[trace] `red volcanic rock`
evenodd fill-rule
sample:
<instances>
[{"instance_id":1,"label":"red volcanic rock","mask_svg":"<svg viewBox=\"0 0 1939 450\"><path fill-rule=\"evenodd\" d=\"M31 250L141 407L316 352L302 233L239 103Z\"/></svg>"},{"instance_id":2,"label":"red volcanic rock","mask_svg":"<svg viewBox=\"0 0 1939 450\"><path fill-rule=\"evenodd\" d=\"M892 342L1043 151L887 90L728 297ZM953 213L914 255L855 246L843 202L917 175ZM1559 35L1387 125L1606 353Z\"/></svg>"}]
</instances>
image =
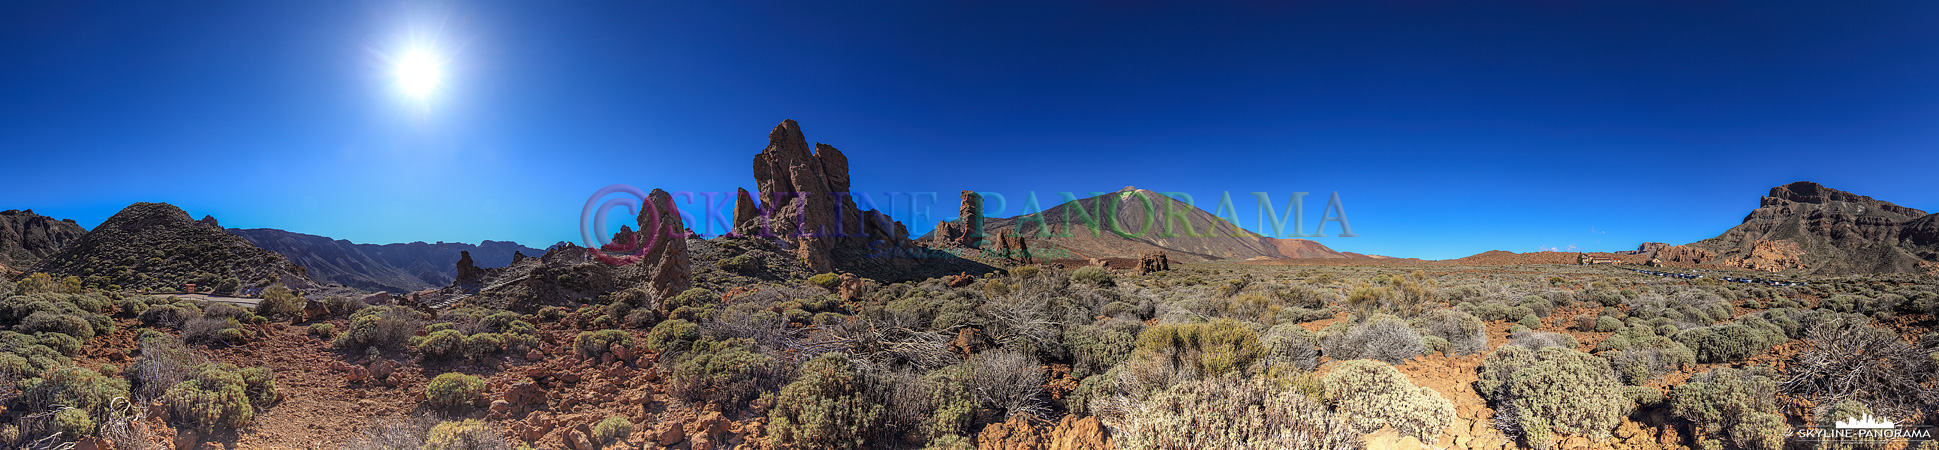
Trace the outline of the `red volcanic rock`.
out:
<instances>
[{"instance_id":1,"label":"red volcanic rock","mask_svg":"<svg viewBox=\"0 0 1939 450\"><path fill-rule=\"evenodd\" d=\"M843 273L837 291L838 295L845 301L851 301L861 295L865 287L864 281L858 276L852 273Z\"/></svg>"},{"instance_id":2,"label":"red volcanic rock","mask_svg":"<svg viewBox=\"0 0 1939 450\"><path fill-rule=\"evenodd\" d=\"M969 285L974 281L974 277L966 273L961 273L957 275L944 276L944 280L947 286L953 288L963 287Z\"/></svg>"},{"instance_id":3,"label":"red volcanic rock","mask_svg":"<svg viewBox=\"0 0 1939 450\"><path fill-rule=\"evenodd\" d=\"M862 252L874 241L896 249L909 245L907 229L875 210L859 210L850 192L849 164L845 155L832 146L820 144L810 147L794 121L788 119L770 131L768 146L753 158L752 167L762 204L757 208L751 195L737 195L734 234L777 238L787 242L793 254L815 272L832 272L839 251Z\"/></svg>"},{"instance_id":4,"label":"red volcanic rock","mask_svg":"<svg viewBox=\"0 0 1939 450\"><path fill-rule=\"evenodd\" d=\"M973 249L980 249L983 243L984 219L982 208L983 201L980 195L973 191L965 190L960 191L959 217L956 221L939 221L932 237L932 244Z\"/></svg>"},{"instance_id":5,"label":"red volcanic rock","mask_svg":"<svg viewBox=\"0 0 1939 450\"><path fill-rule=\"evenodd\" d=\"M650 229L659 237L648 241L653 245L643 256L642 263L648 264L649 279L653 290L661 299L670 298L692 287L691 264L684 235L685 227L670 194L660 189L654 189L647 197L646 201L658 206L650 208L643 207L638 222L643 233ZM651 218L648 214L656 214L658 218ZM655 224L658 228L649 228Z\"/></svg>"},{"instance_id":6,"label":"red volcanic rock","mask_svg":"<svg viewBox=\"0 0 1939 450\"><path fill-rule=\"evenodd\" d=\"M1783 270L1807 267L1801 258L1805 254L1797 243L1786 240L1775 241L1759 240L1754 243L1752 251L1749 255L1741 258L1735 258L1725 261L1725 265L1753 270L1777 272Z\"/></svg>"},{"instance_id":7,"label":"red volcanic rock","mask_svg":"<svg viewBox=\"0 0 1939 450\"><path fill-rule=\"evenodd\" d=\"M1155 251L1142 254L1135 272L1140 275L1148 274L1154 272L1169 270L1169 261L1166 253L1162 251Z\"/></svg>"},{"instance_id":8,"label":"red volcanic rock","mask_svg":"<svg viewBox=\"0 0 1939 450\"><path fill-rule=\"evenodd\" d=\"M1711 251L1690 246L1679 245L1659 249L1656 253L1655 259L1668 263L1697 264L1703 264L1715 259L1715 254Z\"/></svg>"},{"instance_id":9,"label":"red volcanic rock","mask_svg":"<svg viewBox=\"0 0 1939 450\"><path fill-rule=\"evenodd\" d=\"M998 256L1004 257L1022 264L1031 264L1035 262L1031 254L1025 237L1011 230L1003 230L997 233L996 246L994 253Z\"/></svg>"}]
</instances>

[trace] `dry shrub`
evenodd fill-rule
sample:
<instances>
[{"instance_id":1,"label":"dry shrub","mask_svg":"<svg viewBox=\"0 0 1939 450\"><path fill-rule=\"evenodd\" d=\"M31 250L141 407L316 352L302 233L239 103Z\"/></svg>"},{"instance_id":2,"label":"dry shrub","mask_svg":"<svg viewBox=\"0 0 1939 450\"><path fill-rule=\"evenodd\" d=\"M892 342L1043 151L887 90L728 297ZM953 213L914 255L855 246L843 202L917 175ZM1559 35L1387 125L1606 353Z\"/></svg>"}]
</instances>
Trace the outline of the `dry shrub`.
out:
<instances>
[{"instance_id":1,"label":"dry shrub","mask_svg":"<svg viewBox=\"0 0 1939 450\"><path fill-rule=\"evenodd\" d=\"M1352 325L1342 332L1321 337L1321 343L1327 357L1337 360L1372 359L1394 364L1398 364L1426 353L1426 347L1419 332L1400 319L1386 315L1377 315L1364 322Z\"/></svg>"},{"instance_id":2,"label":"dry shrub","mask_svg":"<svg viewBox=\"0 0 1939 450\"><path fill-rule=\"evenodd\" d=\"M979 400L987 407L1003 411L1008 415L1025 414L1041 417L1049 412L1040 397L1043 393L1044 374L1040 362L1031 356L1006 350L983 352L970 359L971 371L969 382Z\"/></svg>"},{"instance_id":3,"label":"dry shrub","mask_svg":"<svg viewBox=\"0 0 1939 450\"><path fill-rule=\"evenodd\" d=\"M1410 383L1405 376L1388 364L1370 360L1354 360L1341 363L1323 379L1329 399L1336 411L1356 433L1369 433L1384 427L1392 427L1404 435L1413 436L1427 443L1435 443L1438 435L1453 422L1455 412L1451 402L1433 390Z\"/></svg>"},{"instance_id":4,"label":"dry shrub","mask_svg":"<svg viewBox=\"0 0 1939 450\"><path fill-rule=\"evenodd\" d=\"M1805 333L1810 349L1802 353L1789 365L1779 386L1783 392L1808 398L1820 405L1837 403L1846 400L1858 400L1871 407L1877 413L1908 419L1939 408L1939 365L1929 351L1913 345L1891 331L1872 327L1865 317L1846 315L1817 324Z\"/></svg>"},{"instance_id":5,"label":"dry shrub","mask_svg":"<svg viewBox=\"0 0 1939 450\"><path fill-rule=\"evenodd\" d=\"M1120 448L1131 450L1165 450L1202 449L1263 450L1348 449L1361 447L1360 442L1344 421L1329 412L1325 405L1296 392L1280 389L1262 380L1244 380L1228 376L1185 382L1156 393L1142 403L1122 396L1114 400L1120 404L1107 413L1105 420L1116 432L1113 437Z\"/></svg>"},{"instance_id":6,"label":"dry shrub","mask_svg":"<svg viewBox=\"0 0 1939 450\"><path fill-rule=\"evenodd\" d=\"M1488 339L1485 324L1480 318L1459 309L1438 309L1429 312L1422 317L1414 320L1415 325L1427 335L1440 337L1449 343L1448 353L1452 355L1464 355L1477 353L1487 350Z\"/></svg>"}]
</instances>

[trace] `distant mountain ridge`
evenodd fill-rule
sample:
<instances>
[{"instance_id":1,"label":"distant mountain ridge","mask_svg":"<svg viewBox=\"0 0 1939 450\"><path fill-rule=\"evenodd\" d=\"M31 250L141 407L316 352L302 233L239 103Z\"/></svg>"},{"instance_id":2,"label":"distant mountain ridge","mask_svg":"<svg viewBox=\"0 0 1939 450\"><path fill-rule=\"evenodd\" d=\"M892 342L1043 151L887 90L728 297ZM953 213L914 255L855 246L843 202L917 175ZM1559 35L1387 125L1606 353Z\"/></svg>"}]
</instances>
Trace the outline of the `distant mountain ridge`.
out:
<instances>
[{"instance_id":1,"label":"distant mountain ridge","mask_svg":"<svg viewBox=\"0 0 1939 450\"><path fill-rule=\"evenodd\" d=\"M1119 191L1064 202L1039 212L1007 218L985 217L984 222L985 234L991 236L1006 231L1025 235L1033 252L1043 258L1057 259L1112 258L1135 258L1144 252L1165 250L1170 260L1187 262L1226 259L1331 258L1354 259L1380 259L1384 257L1338 252L1313 240L1270 238L1244 229L1197 207L1153 191L1127 186ZM1051 227L1051 237L1042 237L1037 218ZM1095 219L1097 232L1093 234L1091 222L1086 222L1080 208ZM1113 221L1125 234L1114 232Z\"/></svg>"},{"instance_id":2,"label":"distant mountain ridge","mask_svg":"<svg viewBox=\"0 0 1939 450\"><path fill-rule=\"evenodd\" d=\"M0 273L9 270L23 270L29 268L42 259L58 252L69 243L78 239L88 231L70 219L60 220L36 214L31 210L0 210Z\"/></svg>"},{"instance_id":3,"label":"distant mountain ridge","mask_svg":"<svg viewBox=\"0 0 1939 450\"><path fill-rule=\"evenodd\" d=\"M1742 223L1713 238L1686 245L1658 249L1654 256L1670 262L1709 264L1768 271L1796 270L1814 274L1833 275L1868 273L1917 272L1939 273L1939 215L1831 188L1813 182L1801 181L1772 188Z\"/></svg>"},{"instance_id":4,"label":"distant mountain ridge","mask_svg":"<svg viewBox=\"0 0 1939 450\"><path fill-rule=\"evenodd\" d=\"M458 273L457 266L461 253L468 252L479 267L502 267L512 264L515 252L534 257L544 252L512 242L486 240L477 245L462 243L437 243L359 244L344 240L267 228L254 229L231 229L230 233L246 239L260 247L280 253L307 270L312 279L340 284L365 291L409 292L451 285Z\"/></svg>"},{"instance_id":5,"label":"distant mountain ridge","mask_svg":"<svg viewBox=\"0 0 1939 450\"><path fill-rule=\"evenodd\" d=\"M210 284L231 277L236 278L245 294L273 282L299 289L314 287L302 269L280 254L257 247L245 239L224 232L211 216L197 221L184 211L169 203L143 203L130 204L97 227L35 264L31 270L62 276L77 276L96 286L117 285L127 289L177 290L185 283Z\"/></svg>"}]
</instances>

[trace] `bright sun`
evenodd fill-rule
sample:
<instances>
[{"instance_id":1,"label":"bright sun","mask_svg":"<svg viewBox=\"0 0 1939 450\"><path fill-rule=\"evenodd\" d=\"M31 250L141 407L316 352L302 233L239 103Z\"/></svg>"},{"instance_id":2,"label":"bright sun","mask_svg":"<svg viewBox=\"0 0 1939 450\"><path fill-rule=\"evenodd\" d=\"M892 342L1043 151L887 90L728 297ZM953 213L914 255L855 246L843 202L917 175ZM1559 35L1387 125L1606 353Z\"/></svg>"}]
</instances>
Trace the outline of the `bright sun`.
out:
<instances>
[{"instance_id":1,"label":"bright sun","mask_svg":"<svg viewBox=\"0 0 1939 450\"><path fill-rule=\"evenodd\" d=\"M411 49L399 55L392 62L392 75L402 92L415 100L424 101L430 98L444 83L444 62L428 49Z\"/></svg>"}]
</instances>

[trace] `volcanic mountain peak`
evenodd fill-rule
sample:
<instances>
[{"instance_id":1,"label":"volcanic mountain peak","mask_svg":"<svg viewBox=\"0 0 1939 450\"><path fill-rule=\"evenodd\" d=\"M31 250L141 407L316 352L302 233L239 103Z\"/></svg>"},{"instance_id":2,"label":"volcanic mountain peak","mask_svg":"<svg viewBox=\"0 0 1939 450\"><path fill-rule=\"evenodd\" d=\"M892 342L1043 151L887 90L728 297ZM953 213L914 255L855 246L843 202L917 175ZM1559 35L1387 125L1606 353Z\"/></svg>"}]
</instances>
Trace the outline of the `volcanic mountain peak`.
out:
<instances>
[{"instance_id":1,"label":"volcanic mountain peak","mask_svg":"<svg viewBox=\"0 0 1939 450\"><path fill-rule=\"evenodd\" d=\"M1126 186L1118 190L1065 202L1042 211L1006 218L985 218L985 234L992 237L1006 230L1030 239L1035 253L1048 259L1134 258L1147 251L1166 251L1174 261L1201 261L1218 259L1345 258L1379 259L1383 257L1337 252L1318 242L1304 239L1281 239L1262 236L1186 202L1151 190Z\"/></svg>"},{"instance_id":2,"label":"volcanic mountain peak","mask_svg":"<svg viewBox=\"0 0 1939 450\"><path fill-rule=\"evenodd\" d=\"M255 246L245 239L226 233L212 222L198 222L181 209L169 204L143 202L128 206L61 250L37 263L32 271L86 277L101 285L113 284L132 289L148 288L170 290L178 288L185 283L212 284L221 279L235 277L245 289L267 286L271 282L302 288L311 286L302 269L281 255Z\"/></svg>"}]
</instances>

